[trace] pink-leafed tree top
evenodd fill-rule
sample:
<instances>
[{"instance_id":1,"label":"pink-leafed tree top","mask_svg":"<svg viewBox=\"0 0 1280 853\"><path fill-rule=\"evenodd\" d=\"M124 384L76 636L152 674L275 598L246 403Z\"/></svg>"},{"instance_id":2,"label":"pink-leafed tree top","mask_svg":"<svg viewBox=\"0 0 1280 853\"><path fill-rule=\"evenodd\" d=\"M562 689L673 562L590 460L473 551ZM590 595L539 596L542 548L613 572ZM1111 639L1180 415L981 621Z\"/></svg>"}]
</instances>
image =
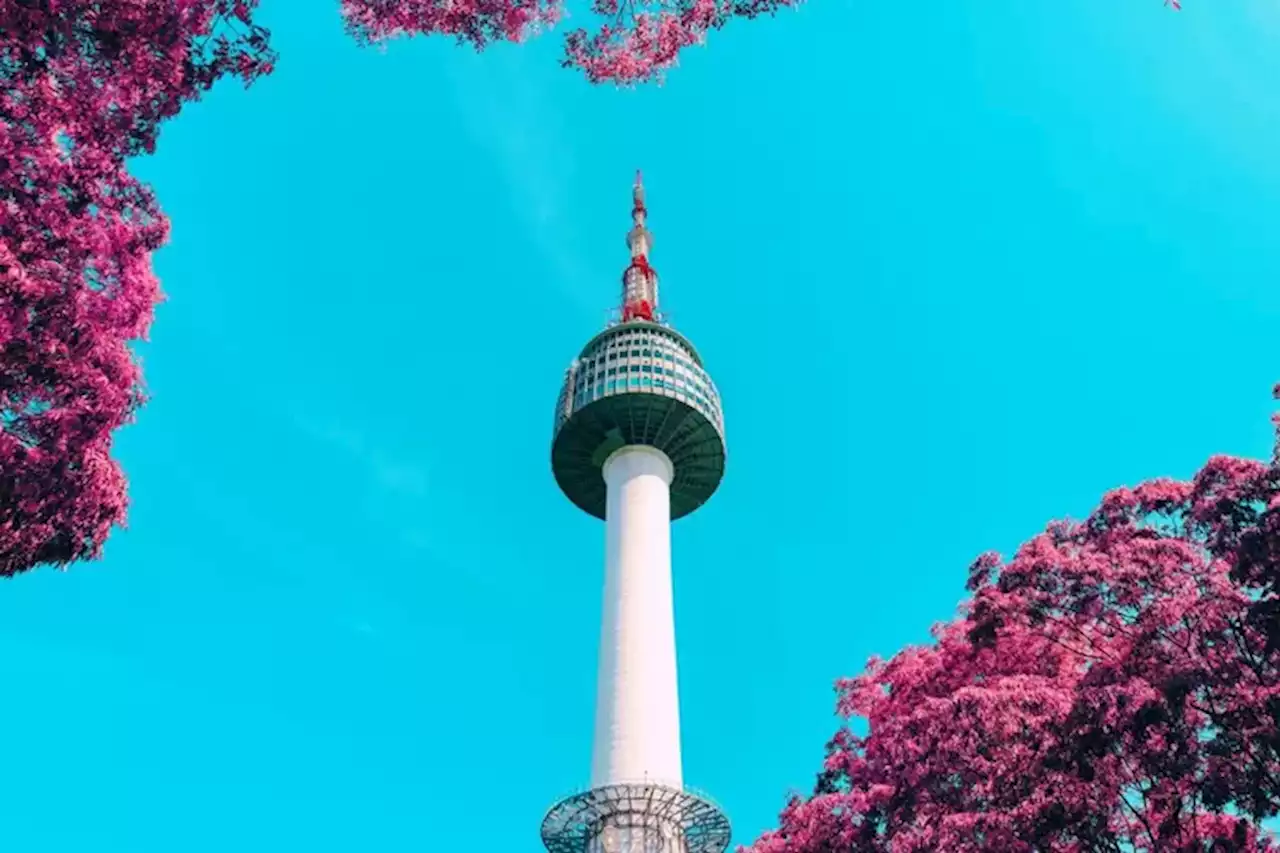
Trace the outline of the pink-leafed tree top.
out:
<instances>
[{"instance_id":1,"label":"pink-leafed tree top","mask_svg":"<svg viewBox=\"0 0 1280 853\"><path fill-rule=\"evenodd\" d=\"M592 28L580 27L565 31L563 66L582 71L591 83L610 82L626 85L660 80L677 62L682 49L704 43L709 33L736 18L752 19L800 4L800 0L591 0L586 10L597 18ZM554 25L570 15L562 0L342 0L342 12L350 32L362 43L379 42L404 35L437 34L452 36L481 49L496 41L522 41ZM1165 5L1175 10L1181 9L1180 0L1164 0Z\"/></svg>"},{"instance_id":2,"label":"pink-leafed tree top","mask_svg":"<svg viewBox=\"0 0 1280 853\"><path fill-rule=\"evenodd\" d=\"M205 0L0 0L5 40L0 45L0 576L9 576L41 564L59 565L97 555L111 527L124 521L126 502L124 476L110 455L112 432L127 420L142 398L140 370L129 343L146 335L159 294L150 254L165 241L168 226L150 191L124 171L125 157L153 149L159 125L222 76L235 75L248 81L271 68L265 33L250 22L251 3Z\"/></svg>"},{"instance_id":3,"label":"pink-leafed tree top","mask_svg":"<svg viewBox=\"0 0 1280 853\"><path fill-rule=\"evenodd\" d=\"M599 19L594 29L576 28L565 32L564 66L581 70L591 82L640 83L660 79L676 62L682 49L703 42L710 30L719 28L735 17L752 18L795 4L796 0L593 0L587 10ZM567 13L561 0L342 0L342 11L349 30L360 42L379 42L402 35L439 34L453 36L480 49L496 41L522 41L558 23Z\"/></svg>"},{"instance_id":4,"label":"pink-leafed tree top","mask_svg":"<svg viewBox=\"0 0 1280 853\"><path fill-rule=\"evenodd\" d=\"M1274 849L1261 824L1280 810L1280 417L1276 457L1269 463L1226 457L1213 457L1189 483L1157 480L1111 492L1084 522L1055 522L1006 561L986 553L970 567L970 598L957 620L934 630L934 643L901 651L886 662L873 660L862 675L838 683L838 711L847 719L862 718L861 736L848 724L833 737L813 796L791 800L777 828L748 848L753 853L839 853L919 851L1037 853L1257 851Z\"/></svg>"}]
</instances>

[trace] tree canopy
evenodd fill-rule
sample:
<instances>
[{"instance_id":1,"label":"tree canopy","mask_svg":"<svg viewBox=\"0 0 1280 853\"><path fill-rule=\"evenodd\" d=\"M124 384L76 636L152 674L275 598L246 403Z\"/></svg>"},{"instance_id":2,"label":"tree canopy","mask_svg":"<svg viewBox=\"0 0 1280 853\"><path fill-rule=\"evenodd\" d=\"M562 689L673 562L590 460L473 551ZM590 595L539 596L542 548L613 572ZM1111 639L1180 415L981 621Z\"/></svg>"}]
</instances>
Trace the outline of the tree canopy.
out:
<instances>
[{"instance_id":1,"label":"tree canopy","mask_svg":"<svg viewBox=\"0 0 1280 853\"><path fill-rule=\"evenodd\" d=\"M1280 810L1280 422L1277 415L1277 451L1271 462L1213 456L1189 483L1160 479L1111 491L1084 522L1055 521L1006 560L989 552L969 567L969 597L956 620L934 629L934 643L902 651L837 684L839 712L846 721L831 740L813 795L791 800L777 828L754 843L750 853L866 853L873 851L984 851L1078 853L1089 851L1259 851L1276 849L1261 824Z\"/></svg>"},{"instance_id":2,"label":"tree canopy","mask_svg":"<svg viewBox=\"0 0 1280 853\"><path fill-rule=\"evenodd\" d=\"M251 4L229 0L178 3L171 0L0 0L0 311L0 576L12 575L40 564L62 564L97 556L112 526L124 523L127 502L123 472L110 454L113 432L130 418L143 398L140 369L129 342L146 336L159 293L150 254L165 242L169 227L150 190L126 172L125 158L153 150L160 124L224 75L248 81L270 70L272 59L265 32L250 22Z\"/></svg>"}]
</instances>

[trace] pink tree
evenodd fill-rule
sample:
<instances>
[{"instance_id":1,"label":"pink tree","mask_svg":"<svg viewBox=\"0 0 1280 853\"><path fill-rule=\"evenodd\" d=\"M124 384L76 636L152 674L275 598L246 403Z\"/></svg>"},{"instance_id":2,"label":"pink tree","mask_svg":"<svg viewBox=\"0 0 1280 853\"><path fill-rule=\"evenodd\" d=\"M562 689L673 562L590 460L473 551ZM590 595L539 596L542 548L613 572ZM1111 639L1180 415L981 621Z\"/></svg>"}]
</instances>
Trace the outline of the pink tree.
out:
<instances>
[{"instance_id":1,"label":"pink tree","mask_svg":"<svg viewBox=\"0 0 1280 853\"><path fill-rule=\"evenodd\" d=\"M782 814L780 828L755 842L752 853L830 853L851 851L1256 851L1274 849L1260 823L1280 811L1280 627L1277 621L1277 582L1280 569L1280 438L1272 464L1224 457L1212 458L1189 484L1160 480L1109 493L1088 520L1053 523L1006 562L988 553L971 566L969 585L974 594L956 621L936 629L932 646L907 649L838 685L840 714L866 720L865 737L843 727L832 740L814 796L794 799Z\"/></svg>"},{"instance_id":2,"label":"pink tree","mask_svg":"<svg viewBox=\"0 0 1280 853\"><path fill-rule=\"evenodd\" d=\"M598 18L594 28L574 28L565 33L563 66L581 70L592 83L610 81L625 85L659 80L677 63L681 50L704 42L711 31L719 29L735 18L752 19L800 4L800 0L591 0L589 11ZM562 0L342 0L342 10L349 30L360 42L378 42L403 35L424 34L448 34L481 50L494 41L522 41L561 21L567 14ZM1181 0L1164 0L1165 5L1177 10Z\"/></svg>"},{"instance_id":3,"label":"pink tree","mask_svg":"<svg viewBox=\"0 0 1280 853\"><path fill-rule=\"evenodd\" d=\"M112 525L123 523L126 503L124 478L110 454L112 432L128 419L142 398L140 371L128 343L146 335L159 293L149 256L165 240L168 225L149 190L125 172L125 157L153 149L159 124L228 73L249 80L271 68L265 33L251 24L251 3L227 0L0 0L4 37L0 53L0 576L12 575L43 563L60 564L97 555Z\"/></svg>"},{"instance_id":4,"label":"pink tree","mask_svg":"<svg viewBox=\"0 0 1280 853\"><path fill-rule=\"evenodd\" d=\"M798 0L613 0L592 0L590 11L603 19L594 30L579 28L566 32L564 67L581 69L592 83L608 81L627 84L656 80L675 64L682 49L703 42L710 31L722 27L735 17L752 18L795 4ZM361 42L377 42L405 34L449 34L480 49L495 41L521 41L559 22L566 13L561 0L343 0L342 10L349 29Z\"/></svg>"}]
</instances>

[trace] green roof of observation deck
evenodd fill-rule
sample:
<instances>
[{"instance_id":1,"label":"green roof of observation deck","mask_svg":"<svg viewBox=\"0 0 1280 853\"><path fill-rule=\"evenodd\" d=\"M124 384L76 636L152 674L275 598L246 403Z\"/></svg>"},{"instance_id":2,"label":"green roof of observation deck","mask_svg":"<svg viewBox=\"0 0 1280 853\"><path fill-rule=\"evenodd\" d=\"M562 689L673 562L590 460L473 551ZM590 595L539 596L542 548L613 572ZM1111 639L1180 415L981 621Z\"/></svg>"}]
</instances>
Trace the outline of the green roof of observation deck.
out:
<instances>
[{"instance_id":1,"label":"green roof of observation deck","mask_svg":"<svg viewBox=\"0 0 1280 853\"><path fill-rule=\"evenodd\" d=\"M616 325L592 339L567 374L557 406L551 464L558 484L573 503L592 515L604 519L606 494L602 471L605 460L614 451L626 445L647 445L663 451L673 463L674 477L671 487L671 516L673 520L693 511L713 495L723 476L726 455L719 395L688 340L668 327L647 321Z\"/></svg>"}]
</instances>

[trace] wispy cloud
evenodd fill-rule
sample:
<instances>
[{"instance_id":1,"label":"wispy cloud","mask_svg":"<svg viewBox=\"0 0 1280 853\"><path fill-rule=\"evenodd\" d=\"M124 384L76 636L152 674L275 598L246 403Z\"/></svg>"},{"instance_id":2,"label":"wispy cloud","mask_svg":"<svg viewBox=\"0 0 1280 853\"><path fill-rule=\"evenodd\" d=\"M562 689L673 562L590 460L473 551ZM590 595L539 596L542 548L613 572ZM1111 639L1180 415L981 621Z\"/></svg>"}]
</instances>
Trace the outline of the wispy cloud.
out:
<instances>
[{"instance_id":1,"label":"wispy cloud","mask_svg":"<svg viewBox=\"0 0 1280 853\"><path fill-rule=\"evenodd\" d=\"M572 184L573 164L572 136L565 132L563 114L554 101L534 82L538 74L521 51L491 52L450 64L446 72L466 131L479 147L491 153L506 179L512 195L512 204L526 224L533 241L556 273L552 283L569 302L587 312L600 311L599 279L586 269L572 247L580 244L565 213L573 206L565 203L564 188Z\"/></svg>"},{"instance_id":2,"label":"wispy cloud","mask_svg":"<svg viewBox=\"0 0 1280 853\"><path fill-rule=\"evenodd\" d=\"M421 462L396 455L371 441L366 434L336 420L313 417L294 412L293 423L304 436L344 456L365 474L367 485L364 494L354 498L369 527L381 529L387 541L396 543L406 551L438 560L437 541L427 522L433 516L427 504L430 497L427 471Z\"/></svg>"},{"instance_id":3,"label":"wispy cloud","mask_svg":"<svg viewBox=\"0 0 1280 853\"><path fill-rule=\"evenodd\" d=\"M323 421L296 414L293 419L296 427L310 438L341 451L363 467L377 486L387 491L413 497L424 497L427 492L427 478L424 470L419 464L390 456L385 451L369 442L363 434L335 421Z\"/></svg>"}]
</instances>

